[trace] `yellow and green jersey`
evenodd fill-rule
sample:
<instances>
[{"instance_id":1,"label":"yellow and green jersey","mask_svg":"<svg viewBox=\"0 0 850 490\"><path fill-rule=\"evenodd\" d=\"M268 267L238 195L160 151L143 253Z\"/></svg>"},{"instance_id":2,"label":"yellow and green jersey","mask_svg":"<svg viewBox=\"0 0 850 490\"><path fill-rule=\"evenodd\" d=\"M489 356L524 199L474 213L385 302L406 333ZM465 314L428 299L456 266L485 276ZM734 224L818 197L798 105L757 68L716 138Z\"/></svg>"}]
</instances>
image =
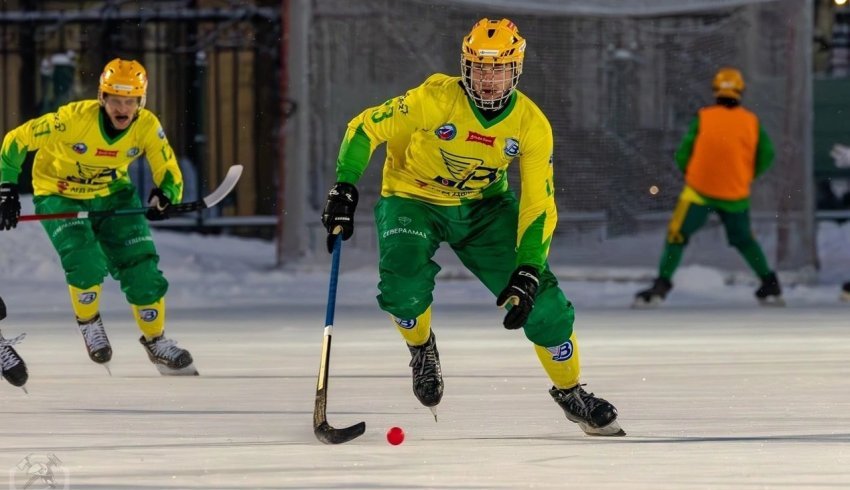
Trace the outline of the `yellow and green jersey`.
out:
<instances>
[{"instance_id":1,"label":"yellow and green jersey","mask_svg":"<svg viewBox=\"0 0 850 490\"><path fill-rule=\"evenodd\" d=\"M454 206L508 192L507 167L518 157L521 178L521 189L517 243L518 251L517 264L528 264L543 267L557 219L554 195L552 158L553 154L553 139L551 126L542 111L520 91L514 91L507 106L497 117L488 121L472 103L462 87L459 78L436 73L419 86L378 106L366 110L350 121L337 162L337 180L356 184L364 171L375 148L387 142L387 155L383 170L382 195L411 198L442 206Z\"/></svg>"},{"instance_id":2,"label":"yellow and green jersey","mask_svg":"<svg viewBox=\"0 0 850 490\"><path fill-rule=\"evenodd\" d=\"M14 129L6 135L0 148L0 181L17 183L27 151L37 151L33 165L33 186L35 195L60 195L74 199L86 199L108 195L132 185L128 173L128 165L144 154L151 168L154 183L175 203L181 202L183 187L182 176L173 151L156 116L143 108L129 127L112 139L104 129L106 116L95 99L62 105L57 111L31 120Z\"/></svg>"}]
</instances>

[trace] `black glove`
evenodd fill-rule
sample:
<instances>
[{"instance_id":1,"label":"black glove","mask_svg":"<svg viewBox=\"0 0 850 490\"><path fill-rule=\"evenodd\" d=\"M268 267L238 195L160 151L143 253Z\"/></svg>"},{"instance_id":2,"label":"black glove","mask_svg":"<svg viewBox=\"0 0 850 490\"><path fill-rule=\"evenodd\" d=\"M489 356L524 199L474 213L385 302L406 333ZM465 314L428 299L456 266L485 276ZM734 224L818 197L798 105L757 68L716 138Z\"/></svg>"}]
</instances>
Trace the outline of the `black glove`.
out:
<instances>
[{"instance_id":1,"label":"black glove","mask_svg":"<svg viewBox=\"0 0 850 490\"><path fill-rule=\"evenodd\" d=\"M153 221L159 221L167 219L170 217L168 209L172 203L171 201L160 188L153 188L148 199L148 205L149 207L145 214L148 220Z\"/></svg>"},{"instance_id":2,"label":"black glove","mask_svg":"<svg viewBox=\"0 0 850 490\"><path fill-rule=\"evenodd\" d=\"M497 306L502 307L509 303L514 304L506 315L503 322L504 327L508 329L518 329L525 325L534 305L535 298L539 284L539 273L535 268L527 265L521 265L513 272L506 287L499 295L497 299Z\"/></svg>"},{"instance_id":3,"label":"black glove","mask_svg":"<svg viewBox=\"0 0 850 490\"><path fill-rule=\"evenodd\" d=\"M17 184L9 183L2 183L0 186L0 230L9 230L16 227L20 215L21 209L18 186Z\"/></svg>"},{"instance_id":4,"label":"black glove","mask_svg":"<svg viewBox=\"0 0 850 490\"><path fill-rule=\"evenodd\" d=\"M358 201L358 192L355 186L351 184L342 182L338 182L329 190L327 201L322 214L322 222L328 231L327 242L327 248L329 253L333 252L334 243L337 235L341 233L343 240L348 240L353 234L354 219L354 214Z\"/></svg>"}]
</instances>

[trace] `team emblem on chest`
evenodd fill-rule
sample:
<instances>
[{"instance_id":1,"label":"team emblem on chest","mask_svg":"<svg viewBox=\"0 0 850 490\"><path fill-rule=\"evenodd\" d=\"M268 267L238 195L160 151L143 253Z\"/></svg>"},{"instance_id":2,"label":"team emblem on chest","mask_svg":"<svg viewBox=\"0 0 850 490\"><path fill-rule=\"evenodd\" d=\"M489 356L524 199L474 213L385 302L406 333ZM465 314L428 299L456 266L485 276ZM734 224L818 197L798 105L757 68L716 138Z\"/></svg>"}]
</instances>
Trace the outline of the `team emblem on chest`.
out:
<instances>
[{"instance_id":1,"label":"team emblem on chest","mask_svg":"<svg viewBox=\"0 0 850 490\"><path fill-rule=\"evenodd\" d=\"M506 138L504 150L505 155L511 158L516 157L520 152L519 142L513 138Z\"/></svg>"},{"instance_id":2,"label":"team emblem on chest","mask_svg":"<svg viewBox=\"0 0 850 490\"><path fill-rule=\"evenodd\" d=\"M457 130L454 124L446 123L435 130L435 134L440 140L447 141L454 139L457 133Z\"/></svg>"}]
</instances>

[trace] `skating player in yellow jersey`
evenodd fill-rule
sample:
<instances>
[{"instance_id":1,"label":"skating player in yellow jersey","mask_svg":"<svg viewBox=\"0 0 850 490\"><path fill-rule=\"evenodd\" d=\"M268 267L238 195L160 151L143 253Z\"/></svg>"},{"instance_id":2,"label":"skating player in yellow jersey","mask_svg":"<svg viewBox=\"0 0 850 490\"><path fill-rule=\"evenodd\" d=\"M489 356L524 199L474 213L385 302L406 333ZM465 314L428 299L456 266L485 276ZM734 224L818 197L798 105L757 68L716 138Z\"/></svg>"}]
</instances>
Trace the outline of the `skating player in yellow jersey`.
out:
<instances>
[{"instance_id":1,"label":"skating player in yellow jersey","mask_svg":"<svg viewBox=\"0 0 850 490\"><path fill-rule=\"evenodd\" d=\"M142 155L148 161L155 186L149 198L147 220L167 219L167 207L182 200L183 181L174 153L156 116L145 108L147 77L144 67L136 61L114 59L107 64L101 74L97 99L71 103L13 129L6 135L0 148L0 231L16 227L20 211L18 180L26 153L36 151L32 170L35 208L38 214L107 210L142 207L137 191L128 176L128 166ZM190 353L164 336L166 280L157 266L159 259L144 215L125 215L99 218L41 221L59 256L69 288L73 309L91 361L106 365L112 358L112 349L103 325L99 307L102 283L108 273L118 280L142 333L140 340L150 359L163 374L196 374Z\"/></svg>"},{"instance_id":2,"label":"skating player in yellow jersey","mask_svg":"<svg viewBox=\"0 0 850 490\"><path fill-rule=\"evenodd\" d=\"M439 266L432 259L440 244L446 241L465 265L497 298L497 304L508 309L503 325L508 329L524 329L553 385L549 392L568 417L590 435L625 435L618 423L614 405L585 391L580 383L579 349L573 329L574 313L546 262L557 219L553 177L553 138L550 123L538 107L515 87L522 72L526 43L512 21L481 19L462 40L461 77L434 74L421 85L377 107L367 109L350 122L338 156L336 181L329 193L322 220L328 231L329 251L338 233L346 240L353 234L353 217L358 198L357 184L378 144L387 143L381 197L375 209L379 248L379 306L390 315L410 349L414 394L423 405L433 409L440 403L444 388L435 336L431 329L432 295ZM507 167L517 159L521 176L521 196L518 201L507 183Z\"/></svg>"}]
</instances>

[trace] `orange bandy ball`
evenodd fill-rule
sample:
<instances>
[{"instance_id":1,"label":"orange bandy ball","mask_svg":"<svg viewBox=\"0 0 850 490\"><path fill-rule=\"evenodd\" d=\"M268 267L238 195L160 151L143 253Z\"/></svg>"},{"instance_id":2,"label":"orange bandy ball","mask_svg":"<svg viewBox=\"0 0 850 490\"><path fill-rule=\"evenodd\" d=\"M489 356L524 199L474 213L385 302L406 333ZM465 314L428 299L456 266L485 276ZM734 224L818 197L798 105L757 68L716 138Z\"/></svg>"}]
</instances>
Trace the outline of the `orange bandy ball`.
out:
<instances>
[{"instance_id":1,"label":"orange bandy ball","mask_svg":"<svg viewBox=\"0 0 850 490\"><path fill-rule=\"evenodd\" d=\"M386 437L389 443L393 445L397 445L401 444L404 440L405 435L403 430L399 427L393 427L388 430Z\"/></svg>"}]
</instances>

